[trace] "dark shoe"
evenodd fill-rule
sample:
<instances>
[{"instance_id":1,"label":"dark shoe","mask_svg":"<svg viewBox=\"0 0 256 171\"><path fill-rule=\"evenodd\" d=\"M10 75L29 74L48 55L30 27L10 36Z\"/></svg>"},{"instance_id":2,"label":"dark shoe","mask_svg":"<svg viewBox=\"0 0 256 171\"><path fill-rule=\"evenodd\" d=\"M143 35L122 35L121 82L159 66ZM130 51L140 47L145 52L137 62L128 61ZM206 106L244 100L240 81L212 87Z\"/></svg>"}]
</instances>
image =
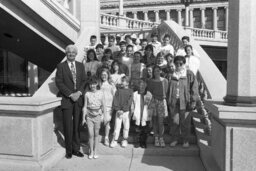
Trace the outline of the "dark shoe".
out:
<instances>
[{"instance_id":1,"label":"dark shoe","mask_svg":"<svg viewBox=\"0 0 256 171\"><path fill-rule=\"evenodd\" d=\"M141 144L141 148L147 148L147 144L144 142L142 143Z\"/></svg>"},{"instance_id":2,"label":"dark shoe","mask_svg":"<svg viewBox=\"0 0 256 171\"><path fill-rule=\"evenodd\" d=\"M135 139L134 147L137 148L141 147L140 146L140 137L138 136L136 136Z\"/></svg>"},{"instance_id":3,"label":"dark shoe","mask_svg":"<svg viewBox=\"0 0 256 171\"><path fill-rule=\"evenodd\" d=\"M78 157L84 157L84 153L83 155L80 151L74 151L72 154Z\"/></svg>"},{"instance_id":4,"label":"dark shoe","mask_svg":"<svg viewBox=\"0 0 256 171\"><path fill-rule=\"evenodd\" d=\"M70 153L66 153L65 157L68 159L71 159L72 158L72 154Z\"/></svg>"}]
</instances>

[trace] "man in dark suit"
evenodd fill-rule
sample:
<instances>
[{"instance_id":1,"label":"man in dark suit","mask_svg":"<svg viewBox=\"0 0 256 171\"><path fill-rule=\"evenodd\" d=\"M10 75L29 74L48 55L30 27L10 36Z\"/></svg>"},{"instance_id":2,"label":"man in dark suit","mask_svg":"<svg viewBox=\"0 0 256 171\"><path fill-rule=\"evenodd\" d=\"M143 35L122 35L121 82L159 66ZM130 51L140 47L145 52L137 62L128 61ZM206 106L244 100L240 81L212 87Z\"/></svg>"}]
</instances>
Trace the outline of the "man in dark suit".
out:
<instances>
[{"instance_id":1,"label":"man in dark suit","mask_svg":"<svg viewBox=\"0 0 256 171\"><path fill-rule=\"evenodd\" d=\"M63 121L65 141L66 154L66 158L70 159L72 156L72 154L82 158L84 155L80 152L80 148L79 125L81 121L81 112L83 105L83 97L85 86L85 70L83 64L79 62L75 61L76 56L77 54L77 50L76 46L72 45L68 45L66 48L66 52L67 60L57 65L57 69L55 81L59 91L58 95L62 98L61 105L63 116Z\"/></svg>"}]
</instances>

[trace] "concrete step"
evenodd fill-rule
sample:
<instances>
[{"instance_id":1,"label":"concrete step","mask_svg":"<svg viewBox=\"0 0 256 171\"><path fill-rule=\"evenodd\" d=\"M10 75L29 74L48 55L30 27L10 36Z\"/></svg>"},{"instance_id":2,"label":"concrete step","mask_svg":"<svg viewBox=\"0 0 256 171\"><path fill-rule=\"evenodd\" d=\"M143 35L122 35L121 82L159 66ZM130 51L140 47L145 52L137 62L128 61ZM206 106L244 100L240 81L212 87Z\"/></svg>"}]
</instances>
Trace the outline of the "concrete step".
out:
<instances>
[{"instance_id":1,"label":"concrete step","mask_svg":"<svg viewBox=\"0 0 256 171\"><path fill-rule=\"evenodd\" d=\"M111 148L100 143L98 153L101 155L115 155L132 156L199 156L199 147L198 149L197 145L192 145L188 148L184 148L180 145L179 144L175 147L171 147L167 144L166 143L166 147L162 148L160 147L156 147L151 144L148 145L146 149L144 148L135 148L133 144L127 144L129 145L125 148L121 147L119 143L118 146L114 148ZM82 144L82 149L85 154L88 154L89 150L88 144Z\"/></svg>"},{"instance_id":2,"label":"concrete step","mask_svg":"<svg viewBox=\"0 0 256 171\"><path fill-rule=\"evenodd\" d=\"M131 144L136 142L136 134L133 132L129 133L129 135L128 142L131 143ZM88 140L88 135L86 131L84 131L80 134L81 136L81 141L83 142L87 142ZM164 134L164 140L166 144L170 144L173 140L171 136L167 134ZM191 134L189 137L189 143L191 144L195 144L197 143L196 136ZM153 135L149 135L147 139L147 144L153 144L154 142L154 137ZM100 137L99 138L102 143L104 140L104 133L100 133ZM119 142L123 141L122 140L122 135L120 135L118 141ZM112 140L112 135L111 133L109 137L110 141ZM180 143L182 143L180 139L179 142Z\"/></svg>"}]
</instances>

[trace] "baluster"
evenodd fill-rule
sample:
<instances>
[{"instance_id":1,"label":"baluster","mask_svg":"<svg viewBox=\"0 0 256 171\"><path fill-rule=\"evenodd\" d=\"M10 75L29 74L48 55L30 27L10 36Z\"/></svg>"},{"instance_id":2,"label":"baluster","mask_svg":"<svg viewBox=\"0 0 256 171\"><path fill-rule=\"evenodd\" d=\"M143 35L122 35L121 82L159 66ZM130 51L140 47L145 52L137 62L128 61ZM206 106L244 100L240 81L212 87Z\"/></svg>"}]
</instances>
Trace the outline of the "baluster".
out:
<instances>
[{"instance_id":1,"label":"baluster","mask_svg":"<svg viewBox=\"0 0 256 171\"><path fill-rule=\"evenodd\" d=\"M113 17L110 17L110 22L111 26L115 25L113 23Z\"/></svg>"},{"instance_id":2,"label":"baluster","mask_svg":"<svg viewBox=\"0 0 256 171\"><path fill-rule=\"evenodd\" d=\"M109 18L110 17L106 16L106 25L109 25Z\"/></svg>"},{"instance_id":3,"label":"baluster","mask_svg":"<svg viewBox=\"0 0 256 171\"><path fill-rule=\"evenodd\" d=\"M108 37L109 35L108 34L104 34L105 36L105 40L104 44L107 45L108 45Z\"/></svg>"}]
</instances>

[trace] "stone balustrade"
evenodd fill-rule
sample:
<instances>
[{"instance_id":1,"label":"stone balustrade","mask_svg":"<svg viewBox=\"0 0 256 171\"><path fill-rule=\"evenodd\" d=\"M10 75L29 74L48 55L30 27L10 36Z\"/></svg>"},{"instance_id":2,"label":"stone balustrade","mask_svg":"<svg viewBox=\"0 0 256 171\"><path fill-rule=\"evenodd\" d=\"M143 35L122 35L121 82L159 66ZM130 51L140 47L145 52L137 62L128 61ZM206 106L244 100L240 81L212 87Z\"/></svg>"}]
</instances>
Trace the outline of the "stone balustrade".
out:
<instances>
[{"instance_id":1,"label":"stone balustrade","mask_svg":"<svg viewBox=\"0 0 256 171\"><path fill-rule=\"evenodd\" d=\"M220 38L226 40L228 39L228 32L226 31L218 31L220 34Z\"/></svg>"},{"instance_id":2,"label":"stone balustrade","mask_svg":"<svg viewBox=\"0 0 256 171\"><path fill-rule=\"evenodd\" d=\"M223 31L217 30L218 31L206 29L194 28L185 28L186 30L190 32L191 36L198 38L211 39L223 39L227 41L228 34L227 31Z\"/></svg>"},{"instance_id":3,"label":"stone balustrade","mask_svg":"<svg viewBox=\"0 0 256 171\"><path fill-rule=\"evenodd\" d=\"M150 28L154 27L158 23L146 21L134 19L129 18L120 16L113 15L109 14L101 13L100 17L101 19L101 24L102 26L117 27L121 28L136 29L141 29Z\"/></svg>"},{"instance_id":4,"label":"stone balustrade","mask_svg":"<svg viewBox=\"0 0 256 171\"><path fill-rule=\"evenodd\" d=\"M119 37L121 42L122 40L123 42L125 35L131 35L131 37L136 39L139 40L137 39L142 39L144 38L149 39L150 37L151 31L152 33L152 28L148 28L144 29L130 29L114 30L101 30L101 36L104 37L105 37L104 44L107 45L108 43L108 37L110 36Z\"/></svg>"}]
</instances>

